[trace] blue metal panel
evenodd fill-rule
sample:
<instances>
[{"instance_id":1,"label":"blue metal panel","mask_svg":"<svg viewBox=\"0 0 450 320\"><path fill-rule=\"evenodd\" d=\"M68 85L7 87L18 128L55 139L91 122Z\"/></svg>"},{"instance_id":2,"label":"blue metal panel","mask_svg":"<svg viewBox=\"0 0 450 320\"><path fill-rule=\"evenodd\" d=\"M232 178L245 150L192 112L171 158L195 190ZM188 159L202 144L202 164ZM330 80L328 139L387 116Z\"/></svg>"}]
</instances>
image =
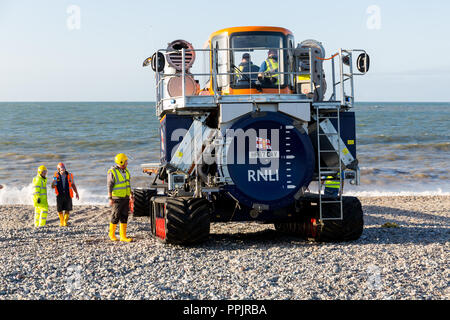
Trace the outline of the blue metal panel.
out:
<instances>
[{"instance_id":1,"label":"blue metal panel","mask_svg":"<svg viewBox=\"0 0 450 320\"><path fill-rule=\"evenodd\" d=\"M355 112L341 112L339 116L340 118L340 135L342 140L346 145L352 155L356 160L356 143L355 120ZM338 126L337 125L337 119L330 119L331 122L337 130ZM336 114L332 115L336 117Z\"/></svg>"},{"instance_id":2,"label":"blue metal panel","mask_svg":"<svg viewBox=\"0 0 450 320\"><path fill-rule=\"evenodd\" d=\"M176 149L176 147L182 140L186 132L187 132L193 121L192 117L188 116L183 116L172 114L168 114L161 119L160 132L160 160L163 165L167 163L171 160L173 153Z\"/></svg>"}]
</instances>

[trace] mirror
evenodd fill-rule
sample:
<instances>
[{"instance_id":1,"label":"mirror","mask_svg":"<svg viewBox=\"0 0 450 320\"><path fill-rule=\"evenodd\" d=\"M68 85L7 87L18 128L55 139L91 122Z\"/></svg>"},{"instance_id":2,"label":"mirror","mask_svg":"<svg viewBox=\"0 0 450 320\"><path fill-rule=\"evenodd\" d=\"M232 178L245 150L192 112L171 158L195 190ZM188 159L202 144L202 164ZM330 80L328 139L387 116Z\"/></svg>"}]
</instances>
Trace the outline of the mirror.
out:
<instances>
[{"instance_id":1,"label":"mirror","mask_svg":"<svg viewBox=\"0 0 450 320\"><path fill-rule=\"evenodd\" d=\"M143 67L145 67L151 64L153 71L156 71L156 54L155 52L152 56L145 59L143 63ZM157 72L162 72L164 69L165 63L165 59L164 55L160 52L158 52L158 68Z\"/></svg>"},{"instance_id":2,"label":"mirror","mask_svg":"<svg viewBox=\"0 0 450 320\"><path fill-rule=\"evenodd\" d=\"M356 66L357 64L357 68L361 73L365 73L368 72L370 64L370 59L368 54L366 53L362 53L358 56Z\"/></svg>"}]
</instances>

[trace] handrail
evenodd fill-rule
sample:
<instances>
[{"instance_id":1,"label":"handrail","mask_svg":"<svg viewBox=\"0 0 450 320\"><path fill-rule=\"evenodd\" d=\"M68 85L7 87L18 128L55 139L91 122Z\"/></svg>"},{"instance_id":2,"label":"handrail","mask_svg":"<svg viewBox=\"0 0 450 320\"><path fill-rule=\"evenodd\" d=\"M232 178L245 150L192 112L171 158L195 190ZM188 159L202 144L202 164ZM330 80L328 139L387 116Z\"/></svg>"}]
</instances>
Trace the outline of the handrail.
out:
<instances>
[{"instance_id":1,"label":"handrail","mask_svg":"<svg viewBox=\"0 0 450 320\"><path fill-rule=\"evenodd\" d=\"M289 69L272 73L279 76L279 80L277 86L278 90L278 94L281 94L281 87L298 84L298 76L305 75L309 76L310 93L319 90L320 97L324 97L323 84L319 88L315 88L313 75L314 71L312 60L311 48L309 48L309 60L310 69L306 71L300 71L300 67L293 62L294 52L297 48L282 48L260 47L256 48L224 48L190 49L181 48L181 50L165 49L159 49L156 53L156 64L158 67L158 58L160 52L164 54L177 53L181 53L182 72L168 73L156 71L156 89L157 113L162 102L169 100L174 97L167 97L165 89L166 84L165 79L173 77L182 77L182 93L181 97L185 100L186 94L186 76L195 77L208 77L206 83L210 82L209 86L214 94L215 98L219 96L218 83L218 77L225 76L237 76L236 71L228 69L232 66L229 55L227 57L227 72L219 71L218 56L221 51L232 52L249 52L266 51L272 49L278 51L279 63L279 71L282 67ZM336 94L336 87L340 84L340 99L341 105L352 107L354 102L353 75L361 75L353 72L351 56L354 51L366 52L364 50L358 49L349 50L339 49L339 51L328 58L315 57L318 61L331 61L333 91L328 101L334 101L337 99ZM209 72L193 73L186 71L186 52L209 52L209 62L210 68ZM336 83L336 75L334 62L337 56L339 60L339 81ZM348 74L344 73L344 56L349 59L350 72ZM350 80L351 92L351 96L346 96L344 82ZM249 80L260 71L249 71L241 72L248 76ZM227 87L232 86L236 79L231 80L227 78ZM249 89L257 88L253 81L249 81ZM321 79L323 79L322 67L317 76Z\"/></svg>"}]
</instances>

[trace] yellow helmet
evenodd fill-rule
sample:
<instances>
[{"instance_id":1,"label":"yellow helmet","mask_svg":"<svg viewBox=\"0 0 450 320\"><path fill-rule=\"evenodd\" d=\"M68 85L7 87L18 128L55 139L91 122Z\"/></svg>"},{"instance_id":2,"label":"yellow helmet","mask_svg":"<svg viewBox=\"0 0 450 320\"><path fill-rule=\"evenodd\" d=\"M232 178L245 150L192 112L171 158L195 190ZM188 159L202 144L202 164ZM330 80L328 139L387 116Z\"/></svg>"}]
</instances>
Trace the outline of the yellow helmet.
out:
<instances>
[{"instance_id":1,"label":"yellow helmet","mask_svg":"<svg viewBox=\"0 0 450 320\"><path fill-rule=\"evenodd\" d=\"M126 155L122 153L118 154L117 154L115 158L115 163L120 166L123 166L128 159Z\"/></svg>"},{"instance_id":2,"label":"yellow helmet","mask_svg":"<svg viewBox=\"0 0 450 320\"><path fill-rule=\"evenodd\" d=\"M42 174L43 171L47 171L47 168L43 165L41 165L38 169L38 171L37 169L38 174Z\"/></svg>"}]
</instances>

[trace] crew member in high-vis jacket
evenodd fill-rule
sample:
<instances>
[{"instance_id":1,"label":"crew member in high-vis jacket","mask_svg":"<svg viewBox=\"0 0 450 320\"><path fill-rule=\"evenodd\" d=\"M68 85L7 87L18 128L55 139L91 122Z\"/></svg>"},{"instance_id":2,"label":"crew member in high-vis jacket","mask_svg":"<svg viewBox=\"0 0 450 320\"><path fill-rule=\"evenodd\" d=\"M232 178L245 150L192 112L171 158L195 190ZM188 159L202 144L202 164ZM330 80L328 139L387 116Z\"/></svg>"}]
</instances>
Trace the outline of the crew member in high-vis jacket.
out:
<instances>
[{"instance_id":1,"label":"crew member in high-vis jacket","mask_svg":"<svg viewBox=\"0 0 450 320\"><path fill-rule=\"evenodd\" d=\"M47 177L46 179L47 172L47 168L42 164L37 171L37 175L33 179L33 202L35 210L35 220L34 218L35 227L40 227L45 226L47 218L48 213L47 190L46 186L47 182Z\"/></svg>"},{"instance_id":2,"label":"crew member in high-vis jacket","mask_svg":"<svg viewBox=\"0 0 450 320\"><path fill-rule=\"evenodd\" d=\"M75 191L76 199L79 200L79 195L76 186L74 182L73 173L68 172L64 164L60 162L57 166L57 170L54 174L52 185L56 194L57 211L60 221L60 226L67 226L69 218L70 211L74 210L72 200Z\"/></svg>"},{"instance_id":3,"label":"crew member in high-vis jacket","mask_svg":"<svg viewBox=\"0 0 450 320\"><path fill-rule=\"evenodd\" d=\"M340 196L341 188L340 174L338 173L335 179L333 176L327 176L325 182L325 190L324 194L328 196L335 197L336 197ZM342 186L343 188L344 181L342 178Z\"/></svg>"},{"instance_id":4,"label":"crew member in high-vis jacket","mask_svg":"<svg viewBox=\"0 0 450 320\"><path fill-rule=\"evenodd\" d=\"M107 175L107 184L109 203L112 209L112 214L109 231L109 236L112 241L116 241L118 240L115 235L117 225L120 221L120 241L131 242L132 238L127 238L126 234L130 200L133 196L131 192L130 179L130 174L127 168L128 160L127 156L122 153L116 155L115 160L116 165L110 168Z\"/></svg>"},{"instance_id":5,"label":"crew member in high-vis jacket","mask_svg":"<svg viewBox=\"0 0 450 320\"><path fill-rule=\"evenodd\" d=\"M280 75L276 72L279 72L279 70L278 55L277 50L271 49L268 52L268 57L261 65L259 71L258 77L262 79L264 83L266 79L267 81L268 79L269 84L274 85L278 85L279 83L279 77Z\"/></svg>"}]
</instances>

